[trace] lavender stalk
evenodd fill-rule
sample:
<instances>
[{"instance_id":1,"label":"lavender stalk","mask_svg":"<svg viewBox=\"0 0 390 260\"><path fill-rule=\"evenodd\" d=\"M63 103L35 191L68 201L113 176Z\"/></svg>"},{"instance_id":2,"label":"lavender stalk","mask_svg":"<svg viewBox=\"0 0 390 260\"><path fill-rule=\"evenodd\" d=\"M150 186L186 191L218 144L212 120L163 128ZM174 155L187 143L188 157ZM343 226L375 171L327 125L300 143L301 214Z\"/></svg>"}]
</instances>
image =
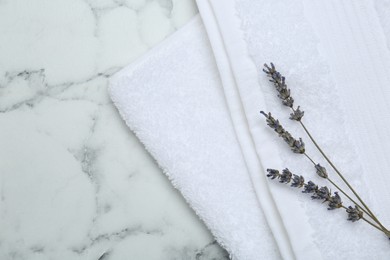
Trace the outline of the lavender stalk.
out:
<instances>
[{"instance_id":1,"label":"lavender stalk","mask_svg":"<svg viewBox=\"0 0 390 260\"><path fill-rule=\"evenodd\" d=\"M352 206L346 207L344 206L340 196L337 191L332 194L331 190L327 186L319 187L314 182L310 181L306 183L304 178L302 175L298 175L292 174L290 170L287 168L280 173L278 170L272 169L267 169L267 177L274 179L278 179L280 183L288 184L291 183L290 186L297 188L303 188L302 194L303 193L311 194L311 199L316 200L322 200L323 202L328 204L328 210L332 210L341 208L345 209L348 216L347 221L355 222L362 219L369 224L383 233L383 230L379 227L367 219L362 215L364 214L356 204L353 208Z\"/></svg>"}]
</instances>

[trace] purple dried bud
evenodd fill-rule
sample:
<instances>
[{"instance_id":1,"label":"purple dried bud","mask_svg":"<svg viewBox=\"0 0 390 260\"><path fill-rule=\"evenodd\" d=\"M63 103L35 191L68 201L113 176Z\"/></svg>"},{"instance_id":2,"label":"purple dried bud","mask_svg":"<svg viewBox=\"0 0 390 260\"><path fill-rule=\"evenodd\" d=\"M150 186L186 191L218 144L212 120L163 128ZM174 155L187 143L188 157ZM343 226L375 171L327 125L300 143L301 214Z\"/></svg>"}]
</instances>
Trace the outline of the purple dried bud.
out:
<instances>
[{"instance_id":1,"label":"purple dried bud","mask_svg":"<svg viewBox=\"0 0 390 260\"><path fill-rule=\"evenodd\" d=\"M280 176L280 174L278 170L272 169L267 169L267 173L268 171L267 177L270 177L272 179L279 178Z\"/></svg>"},{"instance_id":2,"label":"purple dried bud","mask_svg":"<svg viewBox=\"0 0 390 260\"><path fill-rule=\"evenodd\" d=\"M282 101L283 105L287 106L291 108L292 108L294 103L294 99L290 96L290 97Z\"/></svg>"},{"instance_id":3,"label":"purple dried bud","mask_svg":"<svg viewBox=\"0 0 390 260\"><path fill-rule=\"evenodd\" d=\"M283 127L279 122L278 120L272 117L271 113L266 114L265 112L261 111L259 112L264 115L266 118L267 125L272 128L276 132L280 135L284 133L285 131Z\"/></svg>"},{"instance_id":4,"label":"purple dried bud","mask_svg":"<svg viewBox=\"0 0 390 260\"><path fill-rule=\"evenodd\" d=\"M305 183L304 177L303 176L299 176L294 174L292 180L291 186L294 187L301 188Z\"/></svg>"},{"instance_id":5,"label":"purple dried bud","mask_svg":"<svg viewBox=\"0 0 390 260\"><path fill-rule=\"evenodd\" d=\"M336 209L342 207L342 202L340 197L336 191L334 194L334 196L331 196L328 201L329 201L328 208L328 210L331 210Z\"/></svg>"},{"instance_id":6,"label":"purple dried bud","mask_svg":"<svg viewBox=\"0 0 390 260\"><path fill-rule=\"evenodd\" d=\"M276 72L274 64L272 62L270 63L271 67L271 68L266 64L264 64L265 69L262 70L268 75L271 75Z\"/></svg>"},{"instance_id":7,"label":"purple dried bud","mask_svg":"<svg viewBox=\"0 0 390 260\"><path fill-rule=\"evenodd\" d=\"M313 199L323 199L324 201L329 200L330 196L330 190L325 186L322 187L316 190L312 196L310 197Z\"/></svg>"},{"instance_id":8,"label":"purple dried bud","mask_svg":"<svg viewBox=\"0 0 390 260\"><path fill-rule=\"evenodd\" d=\"M316 166L315 164L316 172L319 176L323 178L327 178L328 176L326 169L319 164L317 164Z\"/></svg>"},{"instance_id":9,"label":"purple dried bud","mask_svg":"<svg viewBox=\"0 0 390 260\"><path fill-rule=\"evenodd\" d=\"M354 222L359 220L363 217L363 213L355 204L355 206L354 208L350 206L346 209L346 211L348 214L348 218L347 220Z\"/></svg>"},{"instance_id":10,"label":"purple dried bud","mask_svg":"<svg viewBox=\"0 0 390 260\"><path fill-rule=\"evenodd\" d=\"M305 153L305 145L301 138L298 139L300 140L295 140L294 144L292 148L292 150L294 153L298 153L301 154Z\"/></svg>"},{"instance_id":11,"label":"purple dried bud","mask_svg":"<svg viewBox=\"0 0 390 260\"><path fill-rule=\"evenodd\" d=\"M263 71L267 74L267 76L271 78L270 80L274 85L274 86L278 93L278 97L281 99L283 104L287 106L292 108L293 106L294 101L292 97L290 95L290 89L288 89L286 84L285 81L285 77L280 74L275 68L274 64L272 63L271 62L271 67L264 63L264 67Z\"/></svg>"},{"instance_id":12,"label":"purple dried bud","mask_svg":"<svg viewBox=\"0 0 390 260\"><path fill-rule=\"evenodd\" d=\"M280 91L280 89L282 89L286 87L285 84L285 80L284 78L279 72L275 71L274 73L270 74L267 75L272 78L269 81L273 83L278 91Z\"/></svg>"},{"instance_id":13,"label":"purple dried bud","mask_svg":"<svg viewBox=\"0 0 390 260\"><path fill-rule=\"evenodd\" d=\"M293 147L295 142L295 138L293 138L291 134L287 131L283 132L281 135L280 133L280 137L282 137L285 142L291 147Z\"/></svg>"},{"instance_id":14,"label":"purple dried bud","mask_svg":"<svg viewBox=\"0 0 390 260\"><path fill-rule=\"evenodd\" d=\"M318 186L314 183L311 181L310 181L306 184L304 184L304 190L301 192L306 193L312 193L317 191L318 190Z\"/></svg>"},{"instance_id":15,"label":"purple dried bud","mask_svg":"<svg viewBox=\"0 0 390 260\"><path fill-rule=\"evenodd\" d=\"M285 88L281 88L279 91L278 97L283 100L284 100L290 97L290 89Z\"/></svg>"},{"instance_id":16,"label":"purple dried bud","mask_svg":"<svg viewBox=\"0 0 390 260\"><path fill-rule=\"evenodd\" d=\"M293 120L300 121L304 115L304 111L302 111L301 112L300 107L299 105L295 111L294 109L294 112L290 114L290 119Z\"/></svg>"},{"instance_id":17,"label":"purple dried bud","mask_svg":"<svg viewBox=\"0 0 390 260\"><path fill-rule=\"evenodd\" d=\"M278 120L273 117L272 117L271 113L266 114L264 111L260 111L261 114L265 116L267 124L270 128L274 129L274 131L278 133L290 147L293 152L301 154L305 153L305 145L301 138L298 140L292 137L290 133L284 129L282 125L280 124Z\"/></svg>"},{"instance_id":18,"label":"purple dried bud","mask_svg":"<svg viewBox=\"0 0 390 260\"><path fill-rule=\"evenodd\" d=\"M288 183L290 182L292 177L292 173L290 172L288 168L287 168L283 170L281 175L280 176L280 182L283 183Z\"/></svg>"}]
</instances>

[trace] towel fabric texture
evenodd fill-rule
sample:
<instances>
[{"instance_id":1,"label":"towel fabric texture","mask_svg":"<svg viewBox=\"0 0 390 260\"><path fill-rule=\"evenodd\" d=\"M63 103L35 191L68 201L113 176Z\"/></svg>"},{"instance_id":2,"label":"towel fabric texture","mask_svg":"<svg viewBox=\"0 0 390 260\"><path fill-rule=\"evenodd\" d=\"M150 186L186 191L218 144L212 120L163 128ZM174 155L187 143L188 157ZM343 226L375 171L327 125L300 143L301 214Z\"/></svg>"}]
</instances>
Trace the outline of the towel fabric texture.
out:
<instances>
[{"instance_id":1,"label":"towel fabric texture","mask_svg":"<svg viewBox=\"0 0 390 260\"><path fill-rule=\"evenodd\" d=\"M390 175L386 173L390 166L386 154L390 142L387 131L390 125L390 43L390 24L384 9L388 4L385 0L341 1L277 0L273 1L227 0L197 0L200 15L138 61L126 67L111 79L110 94L122 117L156 160L173 184L208 227L221 245L227 249L233 259L366 259L371 256L377 259L389 259L388 241L385 237L362 221L355 223L347 222L345 210L328 211L325 206L299 191L266 179L266 168L288 169L321 185L330 185L317 177L312 164L302 155L293 154L283 142L266 126L260 110L272 112L294 136L304 138L308 154L327 168L332 179L341 182L321 157L297 123L289 120L289 110L280 104L272 85L261 71L263 63L272 61L285 76L296 103L305 111L304 122L327 153L386 225L390 227L390 192L388 186ZM346 207L351 204L343 197Z\"/></svg>"}]
</instances>

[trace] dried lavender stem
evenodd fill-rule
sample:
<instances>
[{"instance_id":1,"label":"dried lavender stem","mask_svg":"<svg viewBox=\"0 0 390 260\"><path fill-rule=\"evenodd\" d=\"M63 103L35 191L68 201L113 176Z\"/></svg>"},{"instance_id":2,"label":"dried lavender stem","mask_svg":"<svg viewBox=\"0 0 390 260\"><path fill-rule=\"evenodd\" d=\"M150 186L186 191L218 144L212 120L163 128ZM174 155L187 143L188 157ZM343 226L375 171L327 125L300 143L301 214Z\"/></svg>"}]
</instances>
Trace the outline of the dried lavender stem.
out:
<instances>
[{"instance_id":1,"label":"dried lavender stem","mask_svg":"<svg viewBox=\"0 0 390 260\"><path fill-rule=\"evenodd\" d=\"M304 153L305 156L315 165L317 164L312 160L312 158L307 155L307 153Z\"/></svg>"},{"instance_id":2,"label":"dried lavender stem","mask_svg":"<svg viewBox=\"0 0 390 260\"><path fill-rule=\"evenodd\" d=\"M330 160L323 151L314 139L306 127L303 123L301 119L299 122L313 143L329 164L335 171L338 175L353 193L356 197L358 199L368 212L369 214L376 223L378 223L385 233L390 234L389 230L387 230L372 212L349 183L344 177L341 173L336 167ZM295 111L292 107L291 110Z\"/></svg>"},{"instance_id":3,"label":"dried lavender stem","mask_svg":"<svg viewBox=\"0 0 390 260\"><path fill-rule=\"evenodd\" d=\"M369 224L377 229L382 232L384 232L385 235L389 236L389 233L383 230L381 230L383 229L379 227L374 224L368 220L366 218L362 217L363 220Z\"/></svg>"}]
</instances>

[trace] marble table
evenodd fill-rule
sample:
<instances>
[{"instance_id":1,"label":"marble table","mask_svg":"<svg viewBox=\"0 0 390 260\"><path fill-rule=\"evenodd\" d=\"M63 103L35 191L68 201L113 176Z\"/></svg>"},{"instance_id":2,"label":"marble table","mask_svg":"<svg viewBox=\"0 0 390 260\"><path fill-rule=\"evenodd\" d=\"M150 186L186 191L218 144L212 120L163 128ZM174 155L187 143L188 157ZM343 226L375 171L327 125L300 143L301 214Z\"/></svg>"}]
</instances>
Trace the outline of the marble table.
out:
<instances>
[{"instance_id":1,"label":"marble table","mask_svg":"<svg viewBox=\"0 0 390 260\"><path fill-rule=\"evenodd\" d=\"M173 187L133 134L122 121L107 94L108 77L136 59L188 21L197 12L194 0L0 0L0 253L0 259L67 259L136 259L228 259L227 253L219 247L210 233Z\"/></svg>"}]
</instances>

